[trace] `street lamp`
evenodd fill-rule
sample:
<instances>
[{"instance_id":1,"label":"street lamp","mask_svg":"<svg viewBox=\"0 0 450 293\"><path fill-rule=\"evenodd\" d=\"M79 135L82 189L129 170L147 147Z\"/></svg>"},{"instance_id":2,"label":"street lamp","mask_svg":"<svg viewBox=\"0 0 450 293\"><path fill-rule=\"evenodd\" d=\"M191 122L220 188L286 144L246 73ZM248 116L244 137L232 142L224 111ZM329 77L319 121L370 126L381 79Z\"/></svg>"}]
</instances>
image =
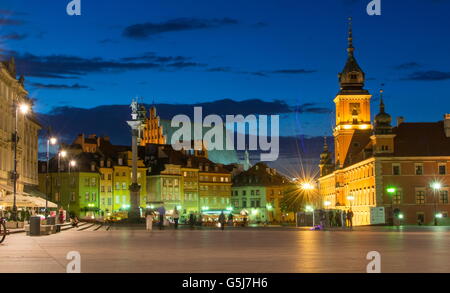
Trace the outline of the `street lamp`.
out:
<instances>
[{"instance_id":1,"label":"street lamp","mask_svg":"<svg viewBox=\"0 0 450 293\"><path fill-rule=\"evenodd\" d=\"M325 201L324 204L325 207L329 207L331 205L331 201Z\"/></svg>"},{"instance_id":2,"label":"street lamp","mask_svg":"<svg viewBox=\"0 0 450 293\"><path fill-rule=\"evenodd\" d=\"M61 188L62 182L60 173L61 169L61 158L65 158L67 156L67 152L64 150L60 150L58 153L58 167L57 165L58 171L57 169L58 173L58 202L61 202Z\"/></svg>"},{"instance_id":3,"label":"street lamp","mask_svg":"<svg viewBox=\"0 0 450 293\"><path fill-rule=\"evenodd\" d=\"M16 202L17 190L17 181L18 177L17 170L17 155L18 133L18 112L20 111L21 114L26 115L30 110L30 106L26 104L19 104L18 101L15 101L13 107L14 107L15 119L15 124L13 137L14 149L14 156L13 175L12 173L13 181L13 211L12 215L14 221L17 221L17 206Z\"/></svg>"},{"instance_id":4,"label":"street lamp","mask_svg":"<svg viewBox=\"0 0 450 293\"><path fill-rule=\"evenodd\" d=\"M45 215L46 219L48 215L48 194L49 186L48 188L49 182L49 170L50 150L50 145L56 145L57 143L57 138L50 136L50 129L48 129L47 138L47 147L46 160L47 158L46 165L46 194Z\"/></svg>"},{"instance_id":5,"label":"street lamp","mask_svg":"<svg viewBox=\"0 0 450 293\"><path fill-rule=\"evenodd\" d=\"M392 225L394 225L395 218L393 205L394 203L393 199L397 194L397 188L391 186L386 189L387 193L390 195L391 199L391 203L392 221ZM396 200L397 202L397 197Z\"/></svg>"},{"instance_id":6,"label":"street lamp","mask_svg":"<svg viewBox=\"0 0 450 293\"><path fill-rule=\"evenodd\" d=\"M305 207L305 210L308 212L312 212L313 220L313 228L315 225L315 218L314 207L309 205Z\"/></svg>"},{"instance_id":7,"label":"street lamp","mask_svg":"<svg viewBox=\"0 0 450 293\"><path fill-rule=\"evenodd\" d=\"M350 203L350 207L352 207L352 202L354 201L355 197L353 195L349 195L348 197L347 195L347 199Z\"/></svg>"},{"instance_id":8,"label":"street lamp","mask_svg":"<svg viewBox=\"0 0 450 293\"><path fill-rule=\"evenodd\" d=\"M440 183L436 181L431 184L432 190L433 188L434 198L434 225L437 226L438 224L438 218L440 218L442 217L442 214L440 214L440 217L438 217L437 211L437 207L436 194L441 188L442 187L441 183Z\"/></svg>"}]
</instances>

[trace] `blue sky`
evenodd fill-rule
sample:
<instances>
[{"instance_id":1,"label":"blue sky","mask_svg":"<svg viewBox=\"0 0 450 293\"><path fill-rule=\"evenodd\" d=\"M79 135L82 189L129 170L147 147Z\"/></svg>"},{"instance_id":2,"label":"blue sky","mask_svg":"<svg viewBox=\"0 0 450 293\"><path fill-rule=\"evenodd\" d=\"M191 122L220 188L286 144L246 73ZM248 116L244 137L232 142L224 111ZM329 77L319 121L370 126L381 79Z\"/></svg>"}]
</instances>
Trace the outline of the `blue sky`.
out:
<instances>
[{"instance_id":1,"label":"blue sky","mask_svg":"<svg viewBox=\"0 0 450 293\"><path fill-rule=\"evenodd\" d=\"M147 0L82 0L82 17L69 17L64 11L69 0L2 0L0 7L0 46L4 55L15 54L20 70L25 73L30 95L36 99L36 111L50 114L54 107L68 106L88 108L110 104L127 104L133 96L143 96L146 103L193 103L229 99L237 100L260 99L265 101L282 100L294 108L307 110L285 115L282 134L330 135L333 115L324 110L333 108L332 100L338 91L337 74L344 66L346 55L347 16L353 16L355 54L368 79L366 86L375 96L381 84L385 84L386 110L394 116L405 116L407 121L439 121L445 112L450 112L450 37L450 0L382 0L382 16L367 16L365 8L369 0L275 1L261 0L192 0Z\"/></svg>"}]
</instances>

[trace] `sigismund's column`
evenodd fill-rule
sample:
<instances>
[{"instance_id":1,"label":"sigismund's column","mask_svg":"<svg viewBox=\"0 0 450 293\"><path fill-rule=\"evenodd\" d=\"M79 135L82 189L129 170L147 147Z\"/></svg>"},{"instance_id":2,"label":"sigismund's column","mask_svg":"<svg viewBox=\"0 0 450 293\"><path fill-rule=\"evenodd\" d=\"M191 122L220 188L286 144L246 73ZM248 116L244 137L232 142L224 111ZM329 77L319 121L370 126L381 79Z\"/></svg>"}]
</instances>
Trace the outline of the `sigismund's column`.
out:
<instances>
[{"instance_id":1,"label":"sigismund's column","mask_svg":"<svg viewBox=\"0 0 450 293\"><path fill-rule=\"evenodd\" d=\"M141 187L138 183L137 169L138 151L138 140L142 123L142 121L139 116L138 108L138 104L136 100L133 100L130 106L132 112L131 114L132 120L127 122L131 128L132 140L132 183L129 188L130 192L130 208L128 214L128 218L130 222L135 222L139 221L141 217L140 212L140 191Z\"/></svg>"}]
</instances>

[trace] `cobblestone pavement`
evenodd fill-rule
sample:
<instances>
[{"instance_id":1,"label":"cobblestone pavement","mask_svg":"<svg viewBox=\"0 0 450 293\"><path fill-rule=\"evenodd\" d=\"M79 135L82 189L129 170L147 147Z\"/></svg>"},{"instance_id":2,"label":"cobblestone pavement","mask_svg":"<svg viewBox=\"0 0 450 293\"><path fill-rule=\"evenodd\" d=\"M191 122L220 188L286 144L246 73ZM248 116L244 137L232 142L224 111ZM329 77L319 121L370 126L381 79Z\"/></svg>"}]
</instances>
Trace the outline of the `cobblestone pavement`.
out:
<instances>
[{"instance_id":1,"label":"cobblestone pavement","mask_svg":"<svg viewBox=\"0 0 450 293\"><path fill-rule=\"evenodd\" d=\"M116 227L108 231L103 229L82 231L70 230L50 236L30 237L23 233L10 235L0 247L0 272L65 272L67 263L66 256L69 251L78 251L81 255L81 272L222 272L226 273L241 272L276 272L299 273L332 272L354 272L365 273L368 262L365 257L369 251L378 251L381 255L381 272L450 272L450 227L363 227L350 231L308 231L304 229L288 228L255 228L233 229L222 231L209 229L205 230L168 230L148 232L139 228Z\"/></svg>"}]
</instances>

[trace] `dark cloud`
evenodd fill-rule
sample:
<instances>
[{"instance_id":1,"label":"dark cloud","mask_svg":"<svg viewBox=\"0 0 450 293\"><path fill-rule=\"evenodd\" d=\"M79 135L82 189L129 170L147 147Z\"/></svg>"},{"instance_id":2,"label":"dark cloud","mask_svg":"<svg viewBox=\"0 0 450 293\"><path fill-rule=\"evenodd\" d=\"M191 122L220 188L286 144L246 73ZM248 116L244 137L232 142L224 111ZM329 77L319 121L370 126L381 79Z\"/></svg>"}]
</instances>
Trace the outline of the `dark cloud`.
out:
<instances>
[{"instance_id":1,"label":"dark cloud","mask_svg":"<svg viewBox=\"0 0 450 293\"><path fill-rule=\"evenodd\" d=\"M317 72L315 70L297 69L284 69L282 70L278 70L272 71L269 73L280 74L308 74Z\"/></svg>"},{"instance_id":2,"label":"dark cloud","mask_svg":"<svg viewBox=\"0 0 450 293\"><path fill-rule=\"evenodd\" d=\"M89 87L84 85L79 85L81 84L76 83L72 85L60 84L49 84L35 83L30 84L34 87L42 89L59 90L72 90L89 89Z\"/></svg>"},{"instance_id":3,"label":"dark cloud","mask_svg":"<svg viewBox=\"0 0 450 293\"><path fill-rule=\"evenodd\" d=\"M425 81L436 81L449 80L450 78L450 72L435 71L431 70L429 71L419 71L411 73L410 75L405 78L402 79L404 80Z\"/></svg>"},{"instance_id":4,"label":"dark cloud","mask_svg":"<svg viewBox=\"0 0 450 293\"><path fill-rule=\"evenodd\" d=\"M0 17L0 25L22 25L24 22L21 20L11 19Z\"/></svg>"},{"instance_id":5,"label":"dark cloud","mask_svg":"<svg viewBox=\"0 0 450 293\"><path fill-rule=\"evenodd\" d=\"M66 55L60 55L38 56L27 53L17 55L16 58L17 69L19 73L28 76L51 78L58 78L65 79L76 78L91 73L120 72L132 70L155 69L161 70L167 67L174 69L179 69L196 66L200 66L200 64L194 63L174 63L167 65L164 63L168 60L178 60L178 57L154 57L152 61L147 61L140 56L134 60L143 62L131 62L124 59L114 60L107 60L100 57L88 58ZM134 59L131 56L128 60Z\"/></svg>"},{"instance_id":6,"label":"dark cloud","mask_svg":"<svg viewBox=\"0 0 450 293\"><path fill-rule=\"evenodd\" d=\"M176 62L174 63L168 64L169 67L180 69L190 67L196 67L207 66L204 64L193 62Z\"/></svg>"},{"instance_id":7,"label":"dark cloud","mask_svg":"<svg viewBox=\"0 0 450 293\"><path fill-rule=\"evenodd\" d=\"M44 126L51 125L56 134L60 133L65 135L71 140L79 133L96 133L99 135L109 135L117 144L129 144L129 127L124 123L129 117L129 105L106 105L88 109L70 107L57 107L47 114L38 114L39 119ZM245 116L252 114L271 115L283 113L291 113L294 109L283 101L278 100L272 101L264 101L256 99L237 101L227 99L210 102L191 104L156 104L157 110L162 119L170 119L176 115L183 114L187 115L193 119L193 110L195 106L202 107L204 116L211 114L216 114L223 117L228 114L235 115L238 108L240 114Z\"/></svg>"},{"instance_id":8,"label":"dark cloud","mask_svg":"<svg viewBox=\"0 0 450 293\"><path fill-rule=\"evenodd\" d=\"M147 52L139 56L127 57L121 58L122 61L130 62L131 61L148 61L161 63L172 62L178 62L190 60L192 58L181 56L159 56L155 54L157 53L151 52Z\"/></svg>"},{"instance_id":9,"label":"dark cloud","mask_svg":"<svg viewBox=\"0 0 450 293\"><path fill-rule=\"evenodd\" d=\"M333 111L329 108L321 107L316 103L304 103L304 104L297 106L295 112L302 114L302 113L319 114L327 114L332 112Z\"/></svg>"},{"instance_id":10,"label":"dark cloud","mask_svg":"<svg viewBox=\"0 0 450 293\"><path fill-rule=\"evenodd\" d=\"M102 44L114 44L119 43L119 41L107 38L107 39L100 40L99 43Z\"/></svg>"},{"instance_id":11,"label":"dark cloud","mask_svg":"<svg viewBox=\"0 0 450 293\"><path fill-rule=\"evenodd\" d=\"M193 30L206 29L219 27L227 25L237 24L239 22L237 20L229 18L215 19L182 18L181 18L169 20L168 21L159 23L154 23L150 22L138 24L131 25L125 28L123 32L123 35L128 38L137 39L144 39L150 37L154 35L170 32Z\"/></svg>"},{"instance_id":12,"label":"dark cloud","mask_svg":"<svg viewBox=\"0 0 450 293\"><path fill-rule=\"evenodd\" d=\"M263 77L267 77L268 75L275 74L285 74L287 75L292 74L290 75L299 74L310 74L316 72L316 70L296 69L283 69L279 70L263 71L264 70L258 71L238 71L234 70L230 67L215 67L205 70L208 72L227 72L241 74L251 75Z\"/></svg>"},{"instance_id":13,"label":"dark cloud","mask_svg":"<svg viewBox=\"0 0 450 293\"><path fill-rule=\"evenodd\" d=\"M408 62L404 63L394 66L394 69L399 70L405 70L417 68L422 66L422 65L416 62Z\"/></svg>"},{"instance_id":14,"label":"dark cloud","mask_svg":"<svg viewBox=\"0 0 450 293\"><path fill-rule=\"evenodd\" d=\"M1 40L22 40L28 37L28 35L26 34L10 33L12 34L9 34L1 36L0 37Z\"/></svg>"}]
</instances>

